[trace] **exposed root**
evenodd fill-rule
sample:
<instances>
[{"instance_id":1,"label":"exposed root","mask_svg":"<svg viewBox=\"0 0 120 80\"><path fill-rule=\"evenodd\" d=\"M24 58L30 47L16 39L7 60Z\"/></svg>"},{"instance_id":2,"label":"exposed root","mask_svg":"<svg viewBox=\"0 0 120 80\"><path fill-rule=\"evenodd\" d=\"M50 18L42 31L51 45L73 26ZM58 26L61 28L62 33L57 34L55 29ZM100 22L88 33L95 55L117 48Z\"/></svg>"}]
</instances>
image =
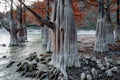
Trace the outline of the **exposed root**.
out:
<instances>
[{"instance_id":1,"label":"exposed root","mask_svg":"<svg viewBox=\"0 0 120 80\"><path fill-rule=\"evenodd\" d=\"M10 61L8 65L7 64L7 68L11 67L15 62L16 61Z\"/></svg>"}]
</instances>

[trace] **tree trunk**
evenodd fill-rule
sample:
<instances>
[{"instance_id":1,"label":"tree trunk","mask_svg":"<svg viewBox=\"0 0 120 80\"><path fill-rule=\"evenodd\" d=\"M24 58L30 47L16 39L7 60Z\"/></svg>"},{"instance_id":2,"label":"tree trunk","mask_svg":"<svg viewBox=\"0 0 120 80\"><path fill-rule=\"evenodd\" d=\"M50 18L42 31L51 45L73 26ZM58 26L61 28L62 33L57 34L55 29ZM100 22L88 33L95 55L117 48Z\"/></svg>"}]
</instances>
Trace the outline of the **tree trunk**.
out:
<instances>
[{"instance_id":1,"label":"tree trunk","mask_svg":"<svg viewBox=\"0 0 120 80\"><path fill-rule=\"evenodd\" d=\"M107 4L106 17L106 25L105 23L106 30L106 38L107 44L115 44L114 35L113 30L113 26L111 22L110 11L110 0L107 0Z\"/></svg>"},{"instance_id":2,"label":"tree trunk","mask_svg":"<svg viewBox=\"0 0 120 80\"><path fill-rule=\"evenodd\" d=\"M99 11L99 15L97 20L96 33L96 37L94 51L97 52L101 52L102 53L108 51L108 48L106 40L106 29L105 24L106 20L105 22L104 11L104 5L103 0L100 0Z\"/></svg>"},{"instance_id":3,"label":"tree trunk","mask_svg":"<svg viewBox=\"0 0 120 80\"><path fill-rule=\"evenodd\" d=\"M117 8L116 15L117 13L116 18L116 20L117 24L115 28L115 40L116 42L120 41L120 23L119 18L120 20L119 15L119 9L120 11L119 7L120 1L118 0L117 1Z\"/></svg>"},{"instance_id":4,"label":"tree trunk","mask_svg":"<svg viewBox=\"0 0 120 80\"><path fill-rule=\"evenodd\" d=\"M46 48L46 51L47 53L52 53L53 51L52 51L53 49L52 49L52 30L50 29L48 30L48 43L47 43L47 48ZM49 7L51 6L49 4L50 2L49 0L47 0L47 15L48 15L48 20L49 20L50 15L49 15ZM51 16L50 20L53 21L53 19L52 19L53 17ZM53 15L54 11L52 11L52 15ZM52 5L52 9L54 6ZM53 4L53 3L52 3Z\"/></svg>"},{"instance_id":5,"label":"tree trunk","mask_svg":"<svg viewBox=\"0 0 120 80\"><path fill-rule=\"evenodd\" d=\"M44 33L43 37L44 43L43 41L43 45L47 47L47 45L49 41L48 42L49 36L49 29L45 24L44 27L44 32L42 33ZM47 2L46 7L47 5L46 10L46 20L49 20L49 0L47 0Z\"/></svg>"},{"instance_id":6,"label":"tree trunk","mask_svg":"<svg viewBox=\"0 0 120 80\"><path fill-rule=\"evenodd\" d=\"M76 29L74 16L71 4L71 0L52 0L53 2L53 7L54 5L53 9L51 21L48 22L47 20L46 24L41 17L28 7L24 4L25 7L30 11L38 18L40 18L41 22L45 23L47 26L48 27L52 29L52 43L53 51L51 64L57 68L61 70L61 71L65 76L67 78L66 68L69 67L80 67L79 59L78 58L77 41L77 33Z\"/></svg>"},{"instance_id":7,"label":"tree trunk","mask_svg":"<svg viewBox=\"0 0 120 80\"><path fill-rule=\"evenodd\" d=\"M13 0L11 0L11 12L10 10L11 14L10 13L11 18L10 27L11 27L10 34L10 46L14 46L18 45L17 32L17 27L14 22L13 17Z\"/></svg>"},{"instance_id":8,"label":"tree trunk","mask_svg":"<svg viewBox=\"0 0 120 80\"><path fill-rule=\"evenodd\" d=\"M18 35L18 41L21 42L25 42L27 39L27 28L24 26L22 26L22 27L18 33L17 37Z\"/></svg>"},{"instance_id":9,"label":"tree trunk","mask_svg":"<svg viewBox=\"0 0 120 80\"><path fill-rule=\"evenodd\" d=\"M46 46L47 48L48 36L48 26L47 28L45 24L43 30L43 46Z\"/></svg>"},{"instance_id":10,"label":"tree trunk","mask_svg":"<svg viewBox=\"0 0 120 80\"><path fill-rule=\"evenodd\" d=\"M117 24L115 28L115 41L118 42L120 41L120 24Z\"/></svg>"},{"instance_id":11,"label":"tree trunk","mask_svg":"<svg viewBox=\"0 0 120 80\"><path fill-rule=\"evenodd\" d=\"M22 16L23 12L22 3L20 3L20 11L19 9L20 13L19 11L18 16L20 17L18 21L19 21L21 29L20 30L18 33L18 38L19 42L25 42L27 39L27 29L24 24L26 24L23 22L25 22L24 18L25 20L25 15L23 20ZM23 1L24 0L22 0L22 1Z\"/></svg>"},{"instance_id":12,"label":"tree trunk","mask_svg":"<svg viewBox=\"0 0 120 80\"><path fill-rule=\"evenodd\" d=\"M58 0L53 2L56 2L54 3L56 8L55 8L56 10L54 11L56 11L54 16L56 16L55 20L56 28L53 32L54 36L53 34L54 37L53 38L54 43L53 41L54 45L52 46L54 47L53 50L53 55L52 59L53 65L57 67L59 69L64 73L65 77L67 77L66 70L67 67L80 67L78 56L77 43L77 35L75 23L73 12L71 5L71 1L69 0Z\"/></svg>"},{"instance_id":13,"label":"tree trunk","mask_svg":"<svg viewBox=\"0 0 120 80\"><path fill-rule=\"evenodd\" d=\"M10 33L10 46L17 46L18 44L17 33L16 34L15 29L12 29Z\"/></svg>"},{"instance_id":14,"label":"tree trunk","mask_svg":"<svg viewBox=\"0 0 120 80\"><path fill-rule=\"evenodd\" d=\"M52 31L53 30L49 29L48 34L48 39L46 51L48 53L52 53Z\"/></svg>"}]
</instances>

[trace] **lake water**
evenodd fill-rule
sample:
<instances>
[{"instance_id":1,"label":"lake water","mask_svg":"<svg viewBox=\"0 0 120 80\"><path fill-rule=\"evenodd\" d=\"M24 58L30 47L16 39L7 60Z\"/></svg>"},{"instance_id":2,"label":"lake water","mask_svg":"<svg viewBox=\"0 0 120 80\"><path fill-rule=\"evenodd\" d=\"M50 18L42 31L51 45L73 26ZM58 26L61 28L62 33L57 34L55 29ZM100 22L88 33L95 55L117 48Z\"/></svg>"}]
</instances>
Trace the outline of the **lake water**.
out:
<instances>
[{"instance_id":1,"label":"lake water","mask_svg":"<svg viewBox=\"0 0 120 80\"><path fill-rule=\"evenodd\" d=\"M33 52L37 52L38 54L42 53L46 52L45 51L42 45L41 31L37 29L28 29L28 42L27 42L20 46L16 47L9 47L9 42L10 42L9 38L9 34L6 30L2 29L0 29L0 45L5 44L6 44L6 47L0 46L0 80L35 80L30 78L21 77L19 73L15 72L16 68L14 65L12 67L8 68L6 68L7 64L11 61L18 61L16 62L24 60L27 56L28 55ZM95 34L95 31L93 30L88 31L82 30L80 31L78 31L78 35L81 34ZM8 57L4 59L2 58L5 55Z\"/></svg>"}]
</instances>

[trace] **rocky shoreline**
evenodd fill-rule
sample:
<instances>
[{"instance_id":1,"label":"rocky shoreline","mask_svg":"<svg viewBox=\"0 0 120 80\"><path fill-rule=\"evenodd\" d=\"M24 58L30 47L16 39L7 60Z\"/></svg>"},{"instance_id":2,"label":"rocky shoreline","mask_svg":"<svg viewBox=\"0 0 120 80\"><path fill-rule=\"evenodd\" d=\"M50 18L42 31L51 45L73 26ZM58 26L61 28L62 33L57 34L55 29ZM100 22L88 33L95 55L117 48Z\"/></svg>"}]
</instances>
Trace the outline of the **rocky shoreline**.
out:
<instances>
[{"instance_id":1,"label":"rocky shoreline","mask_svg":"<svg viewBox=\"0 0 120 80\"><path fill-rule=\"evenodd\" d=\"M84 56L84 58L81 54L79 57L79 58L81 66L80 68L75 68L73 67L67 68L68 80L120 80L120 61L114 60L106 56L102 59L99 57L95 55L94 56L88 55ZM37 80L67 80L64 77L64 76L59 70L54 67L50 65L49 64L50 60L51 62L51 54L45 53L47 54L42 54L38 55L36 54L38 53L34 52L32 53L26 58L25 59L25 60L21 62L17 62L17 67L16 72L20 73L21 75L21 76L33 78ZM39 65L41 65L42 64L44 65L48 68L41 70ZM7 65L10 65L11 65L15 63L14 61L13 62L9 62L11 63ZM7 67L9 68L11 66Z\"/></svg>"},{"instance_id":2,"label":"rocky shoreline","mask_svg":"<svg viewBox=\"0 0 120 80\"><path fill-rule=\"evenodd\" d=\"M119 46L118 44L118 48L111 46L110 49L112 50L108 53L104 53L102 54L93 52L94 44L94 37L92 36L84 37L84 36L79 39L78 40L78 44L79 50L78 48L79 55L79 59L81 66L82 67L76 68L73 66L74 67L67 68L68 80L120 80L120 55L118 54L108 54L111 52L111 53L118 52L119 54ZM37 80L66 80L61 72L53 66L49 65L49 63L51 60L51 53L47 53L39 54L36 52L34 52L29 55L24 60L20 61L11 61L7 66L7 68L11 67L11 65L16 64L13 66L17 66L16 71L17 72L22 76L25 77L29 77L34 79ZM8 56L3 56L3 58L6 58ZM41 67L42 64L42 69Z\"/></svg>"}]
</instances>

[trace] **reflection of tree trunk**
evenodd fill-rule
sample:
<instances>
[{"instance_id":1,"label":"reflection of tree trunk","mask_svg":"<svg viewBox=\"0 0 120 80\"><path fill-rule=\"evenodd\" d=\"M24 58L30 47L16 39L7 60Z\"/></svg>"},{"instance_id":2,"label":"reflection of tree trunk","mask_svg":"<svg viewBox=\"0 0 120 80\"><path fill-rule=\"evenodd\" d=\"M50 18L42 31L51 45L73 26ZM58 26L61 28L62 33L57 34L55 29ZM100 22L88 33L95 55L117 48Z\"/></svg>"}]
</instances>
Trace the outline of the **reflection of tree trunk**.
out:
<instances>
[{"instance_id":1,"label":"reflection of tree trunk","mask_svg":"<svg viewBox=\"0 0 120 80\"><path fill-rule=\"evenodd\" d=\"M104 10L104 5L103 0L100 0L99 11L99 15L97 20L97 24L96 28L97 26L96 31L96 39L95 44L94 51L99 52L104 52L108 51L108 49L106 39L106 30L105 23Z\"/></svg>"},{"instance_id":2,"label":"reflection of tree trunk","mask_svg":"<svg viewBox=\"0 0 120 80\"><path fill-rule=\"evenodd\" d=\"M107 44L114 44L115 43L113 30L113 26L111 22L110 13L110 0L107 0L107 5L106 18L106 26L105 24L106 30L106 38Z\"/></svg>"},{"instance_id":3,"label":"reflection of tree trunk","mask_svg":"<svg viewBox=\"0 0 120 80\"><path fill-rule=\"evenodd\" d=\"M119 15L119 7L120 1L118 0L117 1L117 10L116 14L117 14L116 16L116 20L117 24L115 28L115 39L116 41L120 41L120 23L119 18L120 20Z\"/></svg>"}]
</instances>

